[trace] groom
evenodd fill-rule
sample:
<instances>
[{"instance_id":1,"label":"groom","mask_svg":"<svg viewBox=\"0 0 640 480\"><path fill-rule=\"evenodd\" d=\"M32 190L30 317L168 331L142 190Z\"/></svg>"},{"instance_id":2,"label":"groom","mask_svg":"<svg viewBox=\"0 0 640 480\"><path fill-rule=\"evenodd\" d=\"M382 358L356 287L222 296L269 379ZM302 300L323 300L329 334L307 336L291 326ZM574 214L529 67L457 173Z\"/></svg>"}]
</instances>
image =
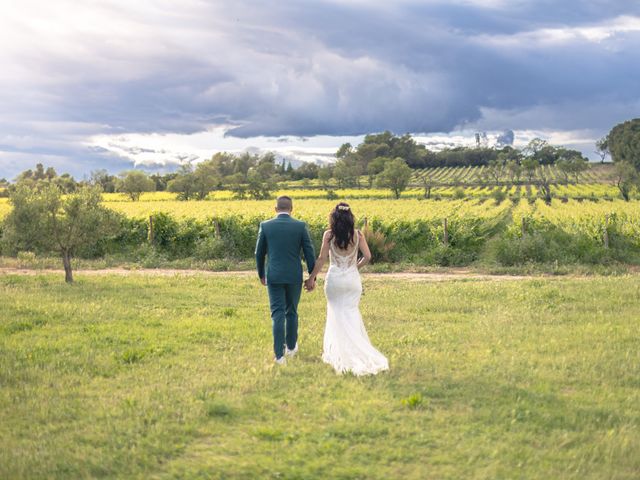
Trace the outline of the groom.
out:
<instances>
[{"instance_id":1,"label":"groom","mask_svg":"<svg viewBox=\"0 0 640 480\"><path fill-rule=\"evenodd\" d=\"M287 196L279 196L276 202L276 218L261 222L255 252L258 274L263 285L267 286L270 303L274 343L275 361L279 364L285 364L285 342L286 344L286 354L292 356L297 352L298 321L297 308L302 289L303 277L300 252L303 252L309 274L313 270L315 263L314 249L305 223L290 217L293 207L291 198ZM265 276L265 256L268 257Z\"/></svg>"}]
</instances>

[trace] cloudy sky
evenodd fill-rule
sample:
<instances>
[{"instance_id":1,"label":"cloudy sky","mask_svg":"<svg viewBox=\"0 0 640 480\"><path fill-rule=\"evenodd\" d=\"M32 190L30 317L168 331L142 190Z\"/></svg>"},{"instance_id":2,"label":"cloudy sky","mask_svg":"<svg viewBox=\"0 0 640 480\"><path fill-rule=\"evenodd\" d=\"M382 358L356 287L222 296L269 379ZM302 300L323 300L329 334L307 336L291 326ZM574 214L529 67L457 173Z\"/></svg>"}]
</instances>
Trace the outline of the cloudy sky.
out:
<instances>
[{"instance_id":1,"label":"cloudy sky","mask_svg":"<svg viewBox=\"0 0 640 480\"><path fill-rule=\"evenodd\" d=\"M181 161L208 158L216 151L273 150L293 158L312 160L327 159L343 141L359 142L363 133L386 130L415 133L419 140L435 147L448 143L472 143L475 131L486 131L490 140L506 129L514 130L516 146L536 136L581 150L593 158L593 142L620 121L637 117L640 107L640 2L625 0L367 0L315 1L179 0L0 0L0 177L12 178L19 172L40 162L79 177L101 167L115 172L134 167L171 170Z\"/></svg>"}]
</instances>

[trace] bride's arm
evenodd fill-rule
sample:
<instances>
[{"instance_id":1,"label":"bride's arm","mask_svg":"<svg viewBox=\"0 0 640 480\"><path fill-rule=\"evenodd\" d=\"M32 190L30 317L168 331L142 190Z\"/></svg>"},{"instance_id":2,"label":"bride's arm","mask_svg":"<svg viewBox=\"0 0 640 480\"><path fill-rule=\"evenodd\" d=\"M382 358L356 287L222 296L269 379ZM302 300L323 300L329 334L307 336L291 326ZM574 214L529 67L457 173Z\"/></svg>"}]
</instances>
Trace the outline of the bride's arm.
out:
<instances>
[{"instance_id":1,"label":"bride's arm","mask_svg":"<svg viewBox=\"0 0 640 480\"><path fill-rule=\"evenodd\" d=\"M363 233L358 230L359 240L359 248L363 256L359 259L357 266L359 269L368 263L371 259L371 253L365 237Z\"/></svg>"},{"instance_id":2,"label":"bride's arm","mask_svg":"<svg viewBox=\"0 0 640 480\"><path fill-rule=\"evenodd\" d=\"M313 270L309 275L309 279L311 279L315 282L317 275L321 270L329 255L329 242L330 232L325 230L323 237L321 249Z\"/></svg>"}]
</instances>

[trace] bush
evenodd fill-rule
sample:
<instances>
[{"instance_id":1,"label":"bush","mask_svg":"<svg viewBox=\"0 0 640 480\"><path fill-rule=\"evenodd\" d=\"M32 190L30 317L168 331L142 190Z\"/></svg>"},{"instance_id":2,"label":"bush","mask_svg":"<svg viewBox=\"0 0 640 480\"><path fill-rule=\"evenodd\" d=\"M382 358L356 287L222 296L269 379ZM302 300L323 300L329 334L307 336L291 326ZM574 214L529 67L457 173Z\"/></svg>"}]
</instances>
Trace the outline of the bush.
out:
<instances>
[{"instance_id":1,"label":"bush","mask_svg":"<svg viewBox=\"0 0 640 480\"><path fill-rule=\"evenodd\" d=\"M388 240L386 235L379 231L374 231L368 227L362 230L362 232L366 240L372 255L371 259L371 263L389 261L391 253L395 246L395 243Z\"/></svg>"},{"instance_id":2,"label":"bush","mask_svg":"<svg viewBox=\"0 0 640 480\"><path fill-rule=\"evenodd\" d=\"M17 253L17 259L19 263L19 265L23 267L32 265L35 261L36 259L36 255L34 252L28 251L21 251Z\"/></svg>"},{"instance_id":3,"label":"bush","mask_svg":"<svg viewBox=\"0 0 640 480\"><path fill-rule=\"evenodd\" d=\"M220 238L214 236L210 236L197 241L195 246L194 257L200 260L209 260L225 258L228 252L226 243Z\"/></svg>"},{"instance_id":4,"label":"bush","mask_svg":"<svg viewBox=\"0 0 640 480\"><path fill-rule=\"evenodd\" d=\"M147 241L149 234L149 224L147 220L143 219L136 219L122 216L120 222L120 227L117 234L114 236L105 248L112 250L123 250L129 247L136 247Z\"/></svg>"},{"instance_id":5,"label":"bush","mask_svg":"<svg viewBox=\"0 0 640 480\"><path fill-rule=\"evenodd\" d=\"M628 238L617 234L614 226L610 226L610 249L605 249L599 236L591 236L584 234L571 234L547 222L539 222L531 227L531 231L522 237L507 234L491 242L488 248L490 258L494 259L499 264L505 266L513 266L528 263L541 263L574 264L578 263L589 264L608 264L614 261L627 262L638 262L637 250Z\"/></svg>"},{"instance_id":6,"label":"bush","mask_svg":"<svg viewBox=\"0 0 640 480\"><path fill-rule=\"evenodd\" d=\"M153 214L154 232L154 236L153 243L157 249L173 258L181 258L191 256L194 254L196 242L208 234L212 234L211 230L207 231L204 224L195 219L186 219L179 221L167 214L161 212Z\"/></svg>"},{"instance_id":7,"label":"bush","mask_svg":"<svg viewBox=\"0 0 640 480\"><path fill-rule=\"evenodd\" d=\"M394 247L389 253L391 257L390 260L394 260L398 258L404 258L410 255L422 252L430 248L437 241L435 236L433 222L424 220L412 221L398 220L391 222L383 222L377 219L372 219L370 225L371 229L382 234L388 239L393 239Z\"/></svg>"},{"instance_id":8,"label":"bush","mask_svg":"<svg viewBox=\"0 0 640 480\"><path fill-rule=\"evenodd\" d=\"M542 263L555 262L564 264L579 263L595 264L617 261L628 263L640 263L640 240L629 233L626 217L619 219L612 214L608 228L610 249L603 247L603 228L588 229L584 233L568 232L545 220L528 218L525 237L521 238L520 224L509 223L502 217L491 219L463 217L452 215L448 223L448 245L443 245L443 225L440 219L416 220L370 218L366 228L360 223L371 250L374 263L404 261L426 265L459 266L467 265L482 257L501 265L510 266L534 262ZM129 258L147 267L157 267L172 261L194 259L204 262L228 262L253 258L258 227L264 216L224 216L205 219L178 219L165 213L154 213L154 243L148 242L149 219L133 219L122 216L117 230L114 235L102 238L96 243L80 249L77 256L86 258L114 255L119 258ZM319 217L306 222L317 253L326 225L324 218ZM51 253L7 242L10 238L2 238L4 252L13 256L21 252Z\"/></svg>"},{"instance_id":9,"label":"bush","mask_svg":"<svg viewBox=\"0 0 640 480\"><path fill-rule=\"evenodd\" d=\"M546 262L551 257L547 240L542 234L533 234L517 239L500 238L494 246L495 250L495 258L500 265L509 266L520 265L529 262Z\"/></svg>"},{"instance_id":10,"label":"bush","mask_svg":"<svg viewBox=\"0 0 640 480\"><path fill-rule=\"evenodd\" d=\"M159 251L151 245L145 243L136 249L134 257L136 262L140 264L144 268L159 268L166 264L169 260L167 256Z\"/></svg>"},{"instance_id":11,"label":"bush","mask_svg":"<svg viewBox=\"0 0 640 480\"><path fill-rule=\"evenodd\" d=\"M477 253L467 250L456 249L450 245L446 246L440 243L439 243L415 258L414 261L419 264L426 265L451 266L460 266L467 265L476 259Z\"/></svg>"},{"instance_id":12,"label":"bush","mask_svg":"<svg viewBox=\"0 0 640 480\"><path fill-rule=\"evenodd\" d=\"M258 216L252 217L234 216L215 218L219 225L221 238L224 240L227 252L226 257L249 258L253 258L257 236L260 222L265 219Z\"/></svg>"}]
</instances>

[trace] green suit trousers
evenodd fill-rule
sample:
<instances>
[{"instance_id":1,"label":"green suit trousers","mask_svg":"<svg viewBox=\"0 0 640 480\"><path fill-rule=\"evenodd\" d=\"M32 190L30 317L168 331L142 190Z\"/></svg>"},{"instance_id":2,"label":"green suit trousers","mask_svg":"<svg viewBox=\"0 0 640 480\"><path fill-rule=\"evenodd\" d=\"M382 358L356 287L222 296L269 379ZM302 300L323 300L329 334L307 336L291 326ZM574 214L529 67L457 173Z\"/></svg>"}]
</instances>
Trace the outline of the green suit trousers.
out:
<instances>
[{"instance_id":1,"label":"green suit trousers","mask_svg":"<svg viewBox=\"0 0 640 480\"><path fill-rule=\"evenodd\" d=\"M291 351L295 348L298 337L298 317L297 308L301 293L302 287L302 283L290 283L284 284L272 283L268 283L267 287L269 296L271 313L274 344L274 352L277 359L284 355L285 344Z\"/></svg>"}]
</instances>

